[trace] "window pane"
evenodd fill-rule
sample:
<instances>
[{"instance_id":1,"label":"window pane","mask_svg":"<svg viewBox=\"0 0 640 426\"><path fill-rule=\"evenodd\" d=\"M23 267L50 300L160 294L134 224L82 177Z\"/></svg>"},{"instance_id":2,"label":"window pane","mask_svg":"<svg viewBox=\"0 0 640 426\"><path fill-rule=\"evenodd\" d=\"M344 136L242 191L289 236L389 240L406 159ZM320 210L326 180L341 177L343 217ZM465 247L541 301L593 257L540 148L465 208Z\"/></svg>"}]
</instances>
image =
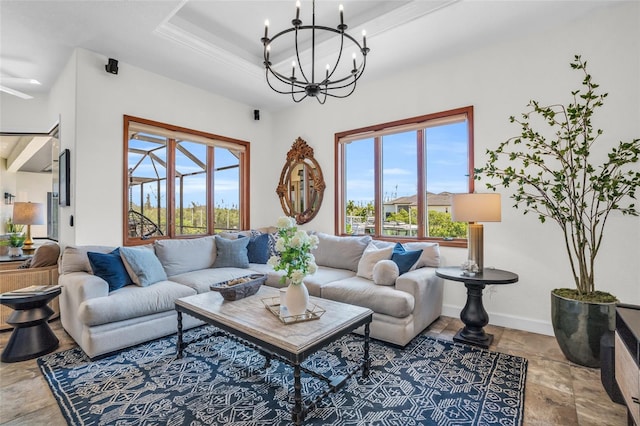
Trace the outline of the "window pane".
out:
<instances>
[{"instance_id":1,"label":"window pane","mask_svg":"<svg viewBox=\"0 0 640 426\"><path fill-rule=\"evenodd\" d=\"M166 162L167 142L164 138L149 134L136 133L129 141L128 161L129 179L128 232L130 237L144 238L167 234Z\"/></svg>"},{"instance_id":2,"label":"window pane","mask_svg":"<svg viewBox=\"0 0 640 426\"><path fill-rule=\"evenodd\" d=\"M417 131L410 131L382 137L382 190L384 202L383 223L383 235L402 236L417 236L417 181Z\"/></svg>"},{"instance_id":3,"label":"window pane","mask_svg":"<svg viewBox=\"0 0 640 426\"><path fill-rule=\"evenodd\" d=\"M468 175L473 166L470 151L472 137L473 107L464 107L453 110L380 124L337 134L337 149L345 154L336 156L343 164L336 164L338 175L337 187L341 195L340 204L337 208L342 210L338 231L346 233L373 233L376 237L403 238L467 238L467 223L451 223L450 212L451 194L470 192L472 177ZM450 244L460 246L459 241Z\"/></svg>"},{"instance_id":4,"label":"window pane","mask_svg":"<svg viewBox=\"0 0 640 426\"><path fill-rule=\"evenodd\" d=\"M469 191L468 137L468 125L465 121L456 123L427 128L425 132L426 136L426 160L428 225L427 235L431 237L456 238L467 238L467 224L462 222L452 223L450 213L450 197L452 193L464 193Z\"/></svg>"},{"instance_id":5,"label":"window pane","mask_svg":"<svg viewBox=\"0 0 640 426\"><path fill-rule=\"evenodd\" d=\"M346 184L345 195L346 202L345 207L345 227L344 232L348 234L357 234L374 233L374 210L375 188L374 158L375 154L373 138L353 141L345 146L345 180Z\"/></svg>"},{"instance_id":6,"label":"window pane","mask_svg":"<svg viewBox=\"0 0 640 426\"><path fill-rule=\"evenodd\" d=\"M215 231L239 229L240 225L239 207L240 203L240 166L239 155L227 149L216 147L214 151L214 190L215 220Z\"/></svg>"},{"instance_id":7,"label":"window pane","mask_svg":"<svg viewBox=\"0 0 640 426\"><path fill-rule=\"evenodd\" d=\"M207 210L206 206L207 194L207 145L186 141L180 141L176 144L175 163L175 235L207 234Z\"/></svg>"}]
</instances>

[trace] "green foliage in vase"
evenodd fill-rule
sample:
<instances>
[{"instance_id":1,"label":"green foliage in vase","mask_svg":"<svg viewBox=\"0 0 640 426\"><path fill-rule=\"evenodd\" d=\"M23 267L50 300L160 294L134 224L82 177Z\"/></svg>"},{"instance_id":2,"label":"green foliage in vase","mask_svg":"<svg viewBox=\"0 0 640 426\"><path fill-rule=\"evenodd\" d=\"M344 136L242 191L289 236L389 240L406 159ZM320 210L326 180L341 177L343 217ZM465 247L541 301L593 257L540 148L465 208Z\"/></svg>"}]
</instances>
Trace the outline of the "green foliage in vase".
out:
<instances>
[{"instance_id":1,"label":"green foliage in vase","mask_svg":"<svg viewBox=\"0 0 640 426\"><path fill-rule=\"evenodd\" d=\"M533 110L521 114L520 118L510 117L510 121L520 126L521 134L502 143L494 150L487 150L489 159L484 167L475 170L476 179L485 176L498 183L487 183L488 188L495 190L499 187L514 188L513 199L515 208L523 208L524 214L535 213L542 223L551 220L557 223L562 231L575 283L578 299L588 298L595 291L594 272L595 260L600 250L606 224L612 212L616 211L626 215L639 216L633 201L640 182L640 171L637 165L640 155L640 138L614 145L599 163L592 150L604 132L593 128L592 120L596 110L602 106L607 93L601 93L587 70L587 63L577 54L570 66L583 74L582 89L571 92L572 101L566 105L543 106L537 101L531 100L528 105Z\"/></svg>"}]
</instances>

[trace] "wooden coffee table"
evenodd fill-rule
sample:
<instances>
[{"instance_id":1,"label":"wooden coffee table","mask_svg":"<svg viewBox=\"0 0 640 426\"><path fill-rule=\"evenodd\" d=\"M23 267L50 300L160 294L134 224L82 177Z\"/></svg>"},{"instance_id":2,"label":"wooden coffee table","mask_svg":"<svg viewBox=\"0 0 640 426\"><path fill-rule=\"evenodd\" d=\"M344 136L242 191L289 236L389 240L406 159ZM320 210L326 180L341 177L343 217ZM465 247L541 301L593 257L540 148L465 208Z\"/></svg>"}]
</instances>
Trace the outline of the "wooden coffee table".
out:
<instances>
[{"instance_id":1,"label":"wooden coffee table","mask_svg":"<svg viewBox=\"0 0 640 426\"><path fill-rule=\"evenodd\" d=\"M286 325L264 307L263 298L279 297L279 289L262 286L256 295L235 301L225 301L218 292L209 292L178 299L175 304L178 316L177 356L181 359L183 350L189 342L183 342L182 317L183 313L197 318L222 330L231 337L240 338L241 342L260 351L267 359L266 366L275 357L293 366L294 382L294 405L292 409L292 419L295 424L301 424L307 414L315 405L304 405L302 398L301 370L328 383L328 389L319 399L337 390L359 369L351 371L346 375L328 378L301 366L302 362L318 350L359 327L364 325L364 358L362 364L362 377L368 377L370 367L369 350L369 329L373 313L370 309L318 298L310 297L310 302L322 307L326 312L318 319Z\"/></svg>"}]
</instances>

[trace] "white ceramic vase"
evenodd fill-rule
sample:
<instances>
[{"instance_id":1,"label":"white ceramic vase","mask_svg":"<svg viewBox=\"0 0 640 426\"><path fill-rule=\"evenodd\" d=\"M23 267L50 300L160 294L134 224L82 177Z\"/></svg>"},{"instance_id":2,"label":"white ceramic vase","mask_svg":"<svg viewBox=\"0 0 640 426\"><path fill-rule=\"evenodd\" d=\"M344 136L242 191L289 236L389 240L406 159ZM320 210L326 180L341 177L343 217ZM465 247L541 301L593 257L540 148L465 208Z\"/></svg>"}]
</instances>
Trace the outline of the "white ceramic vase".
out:
<instances>
[{"instance_id":1,"label":"white ceramic vase","mask_svg":"<svg viewBox=\"0 0 640 426\"><path fill-rule=\"evenodd\" d=\"M309 299L308 291L304 283L298 284L300 285L289 284L286 293L285 301L286 305L289 315L295 316L304 314L306 311Z\"/></svg>"}]
</instances>

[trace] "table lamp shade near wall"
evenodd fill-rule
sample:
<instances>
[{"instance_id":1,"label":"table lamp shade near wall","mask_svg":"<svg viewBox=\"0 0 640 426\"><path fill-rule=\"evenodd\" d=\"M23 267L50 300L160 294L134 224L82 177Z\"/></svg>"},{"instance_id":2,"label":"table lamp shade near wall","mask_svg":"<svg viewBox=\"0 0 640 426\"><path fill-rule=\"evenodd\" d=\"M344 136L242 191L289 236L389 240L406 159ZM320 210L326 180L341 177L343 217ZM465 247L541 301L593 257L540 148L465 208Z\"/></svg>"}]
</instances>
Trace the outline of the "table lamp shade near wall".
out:
<instances>
[{"instance_id":1,"label":"table lamp shade near wall","mask_svg":"<svg viewBox=\"0 0 640 426\"><path fill-rule=\"evenodd\" d=\"M45 223L45 212L43 203L19 202L15 202L13 210L13 223L18 224L27 225L27 230L26 239L23 246L27 249L31 248L33 244L33 240L31 238L31 225L41 225Z\"/></svg>"},{"instance_id":2,"label":"table lamp shade near wall","mask_svg":"<svg viewBox=\"0 0 640 426\"><path fill-rule=\"evenodd\" d=\"M478 267L478 271L481 272L483 268L483 225L475 222L497 222L501 221L501 207L500 194L493 193L487 194L454 194L452 197L452 221L461 222L469 222L469 235L468 239L469 255L469 260L474 261Z\"/></svg>"}]
</instances>

